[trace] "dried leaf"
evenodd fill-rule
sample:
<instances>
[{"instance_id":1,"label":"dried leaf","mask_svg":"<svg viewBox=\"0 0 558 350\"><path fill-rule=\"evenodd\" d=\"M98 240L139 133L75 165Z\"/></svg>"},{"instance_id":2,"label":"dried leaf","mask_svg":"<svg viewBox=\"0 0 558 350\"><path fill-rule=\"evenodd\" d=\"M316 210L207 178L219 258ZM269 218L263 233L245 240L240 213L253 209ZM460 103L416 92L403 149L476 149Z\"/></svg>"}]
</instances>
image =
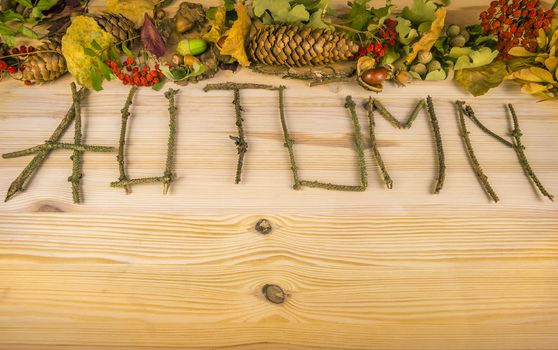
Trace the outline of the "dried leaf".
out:
<instances>
[{"instance_id":1,"label":"dried leaf","mask_svg":"<svg viewBox=\"0 0 558 350\"><path fill-rule=\"evenodd\" d=\"M162 57L164 55L166 48L165 42L162 36L158 30L152 18L146 12L145 15L144 24L141 31L141 39L146 50L154 55L158 58Z\"/></svg>"},{"instance_id":2,"label":"dried leaf","mask_svg":"<svg viewBox=\"0 0 558 350\"><path fill-rule=\"evenodd\" d=\"M436 11L436 19L432 23L431 29L421 37L419 41L412 45L411 51L407 59L407 64L411 64L413 62L420 51L430 51L440 36L444 27L445 19L447 12L447 10L444 6Z\"/></svg>"},{"instance_id":3,"label":"dried leaf","mask_svg":"<svg viewBox=\"0 0 558 350\"><path fill-rule=\"evenodd\" d=\"M249 33L251 24L251 20L246 8L242 2L235 3L235 8L238 18L234 23L230 30L221 50L221 55L229 55L235 58L242 66L246 67L250 65L250 62L247 56L245 44L245 38Z\"/></svg>"},{"instance_id":4,"label":"dried leaf","mask_svg":"<svg viewBox=\"0 0 558 350\"><path fill-rule=\"evenodd\" d=\"M474 96L480 96L485 94L492 88L499 86L505 78L507 74L506 64L497 60L489 65L477 68L460 70L455 72L455 80L466 90Z\"/></svg>"},{"instance_id":5,"label":"dried leaf","mask_svg":"<svg viewBox=\"0 0 558 350\"><path fill-rule=\"evenodd\" d=\"M221 37L224 29L226 18L226 14L227 10L224 4L217 8L217 10L213 24L209 32L204 35L203 39L209 42L217 43Z\"/></svg>"},{"instance_id":6,"label":"dried leaf","mask_svg":"<svg viewBox=\"0 0 558 350\"><path fill-rule=\"evenodd\" d=\"M129 19L136 24L137 28L143 25L145 17L144 15L148 14L152 15L154 10L155 5L159 4L159 0L107 0L107 12L119 14Z\"/></svg>"}]
</instances>

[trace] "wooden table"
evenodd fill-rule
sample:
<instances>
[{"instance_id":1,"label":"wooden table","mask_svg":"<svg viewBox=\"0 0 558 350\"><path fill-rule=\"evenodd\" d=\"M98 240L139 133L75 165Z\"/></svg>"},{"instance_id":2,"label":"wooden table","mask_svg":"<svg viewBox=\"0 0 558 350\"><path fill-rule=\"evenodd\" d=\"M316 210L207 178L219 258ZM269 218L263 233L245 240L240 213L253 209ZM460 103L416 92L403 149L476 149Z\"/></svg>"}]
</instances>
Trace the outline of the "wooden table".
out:
<instances>
[{"instance_id":1,"label":"wooden table","mask_svg":"<svg viewBox=\"0 0 558 350\"><path fill-rule=\"evenodd\" d=\"M72 169L68 151L54 151L25 193L0 206L0 349L179 349L188 348L289 349L558 349L558 206L539 197L523 173L514 152L490 138L469 122L472 139L479 159L502 200L498 205L489 203L469 165L458 130L453 100L467 99L487 125L505 136L510 130L504 103L513 102L518 112L531 165L550 191L558 194L558 103L537 103L511 82L481 98L470 98L451 82L417 83L405 89L389 86L380 98L400 119L407 115L418 99L432 95L440 122L448 166L446 186L440 195L431 194L437 168L430 127L423 113L411 130L395 130L383 119L377 118L379 146L395 182L394 190L386 190L367 146L366 157L370 186L364 193L331 192L315 189L294 190L278 112L277 92L242 91L249 147L241 185L233 185L237 151L228 136L236 134L231 92L202 92L203 83L182 88L178 98L179 116L176 168L179 177L165 197L160 185L137 186L130 196L108 184L119 177L115 155L85 154L84 205L73 205L68 177ZM360 104L369 94L353 83L308 88L304 83L260 76L245 70L236 74L224 72L210 82L257 82L286 85L286 110L302 178L349 184L359 184L350 118L343 106L347 94ZM29 88L7 81L0 83L0 153L11 152L41 143L50 135L71 104L68 76L53 85ZM133 176L158 176L163 172L169 121L163 92L141 90L134 104L129 136L129 170ZM109 83L103 92L89 95L84 106L86 143L117 146L120 116L128 88ZM5 192L30 158L0 160L0 192ZM268 302L261 291L265 284L277 284L289 294L281 306ZM264 217L272 223L273 232L265 236L255 231L255 224ZM368 146L366 113L358 108L364 138Z\"/></svg>"}]
</instances>

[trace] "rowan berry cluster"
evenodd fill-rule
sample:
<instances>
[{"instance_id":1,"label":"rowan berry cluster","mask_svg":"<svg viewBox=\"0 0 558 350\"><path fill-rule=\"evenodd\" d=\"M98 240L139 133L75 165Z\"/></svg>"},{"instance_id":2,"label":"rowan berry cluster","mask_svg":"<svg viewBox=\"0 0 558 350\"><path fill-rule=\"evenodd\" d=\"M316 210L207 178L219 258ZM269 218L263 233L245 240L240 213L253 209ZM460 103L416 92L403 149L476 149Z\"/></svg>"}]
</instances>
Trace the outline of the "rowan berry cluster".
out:
<instances>
[{"instance_id":1,"label":"rowan berry cluster","mask_svg":"<svg viewBox=\"0 0 558 350\"><path fill-rule=\"evenodd\" d=\"M376 43L372 43L365 47L361 48L355 58L358 59L364 56L370 56L376 59L384 57L389 49L395 45L398 34L395 30L396 25L397 27L398 22L390 19L386 19L385 24L382 28L378 31L379 37L376 41Z\"/></svg>"},{"instance_id":2,"label":"rowan berry cluster","mask_svg":"<svg viewBox=\"0 0 558 350\"><path fill-rule=\"evenodd\" d=\"M7 71L10 74L15 74L24 68L20 66L18 59L23 59L27 57L31 53L35 51L35 48L32 46L21 46L18 48L14 48L10 50L6 50L2 52L2 57L0 57L0 75Z\"/></svg>"},{"instance_id":3,"label":"rowan berry cluster","mask_svg":"<svg viewBox=\"0 0 558 350\"><path fill-rule=\"evenodd\" d=\"M124 85L143 86L150 87L160 82L164 78L164 74L159 70L159 64L154 65L153 69L147 64L139 64L131 57L127 57L120 66L116 61L106 61L105 63Z\"/></svg>"},{"instance_id":4,"label":"rowan berry cluster","mask_svg":"<svg viewBox=\"0 0 558 350\"><path fill-rule=\"evenodd\" d=\"M537 43L536 39L541 28L547 33L554 14L553 10L546 11L542 8L539 0L497 0L491 2L490 7L485 11L480 14L481 24L485 33L498 36L498 49L500 52L500 58L509 59L508 51L515 46L521 46L530 51L534 52L537 47Z\"/></svg>"}]
</instances>

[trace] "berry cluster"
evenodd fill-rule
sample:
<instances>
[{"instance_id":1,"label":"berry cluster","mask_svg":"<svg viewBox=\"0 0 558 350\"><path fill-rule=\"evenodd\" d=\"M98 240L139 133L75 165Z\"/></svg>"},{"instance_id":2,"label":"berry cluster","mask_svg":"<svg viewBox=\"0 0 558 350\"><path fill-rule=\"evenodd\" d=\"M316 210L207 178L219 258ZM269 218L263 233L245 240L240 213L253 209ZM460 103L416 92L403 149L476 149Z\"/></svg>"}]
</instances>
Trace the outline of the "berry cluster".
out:
<instances>
[{"instance_id":1,"label":"berry cluster","mask_svg":"<svg viewBox=\"0 0 558 350\"><path fill-rule=\"evenodd\" d=\"M358 59L364 56L370 56L376 59L379 59L385 56L390 47L395 46L398 34L395 30L396 25L397 27L398 22L394 20L387 19L384 26L378 31L380 38L376 39L376 43L370 43L368 46L361 48L355 58Z\"/></svg>"},{"instance_id":2,"label":"berry cluster","mask_svg":"<svg viewBox=\"0 0 558 350\"><path fill-rule=\"evenodd\" d=\"M500 52L500 58L509 59L508 51L515 46L521 46L530 51L534 52L537 47L537 43L536 39L541 28L547 33L554 14L553 10L545 11L540 5L540 0L496 0L491 2L490 7L485 11L480 14L481 24L485 33L498 36L498 49Z\"/></svg>"},{"instance_id":3,"label":"berry cluster","mask_svg":"<svg viewBox=\"0 0 558 350\"><path fill-rule=\"evenodd\" d=\"M155 64L153 70L149 65L145 64L140 65L131 57L127 57L121 65L114 61L106 61L105 63L124 85L144 86L149 87L159 83L164 78L164 74L160 70L158 64Z\"/></svg>"},{"instance_id":4,"label":"berry cluster","mask_svg":"<svg viewBox=\"0 0 558 350\"><path fill-rule=\"evenodd\" d=\"M6 50L2 52L2 57L0 57L0 75L7 71L10 74L15 74L24 68L20 64L19 59L25 59L31 53L35 51L35 48L32 46L21 46L18 48L14 48L10 50Z\"/></svg>"}]
</instances>

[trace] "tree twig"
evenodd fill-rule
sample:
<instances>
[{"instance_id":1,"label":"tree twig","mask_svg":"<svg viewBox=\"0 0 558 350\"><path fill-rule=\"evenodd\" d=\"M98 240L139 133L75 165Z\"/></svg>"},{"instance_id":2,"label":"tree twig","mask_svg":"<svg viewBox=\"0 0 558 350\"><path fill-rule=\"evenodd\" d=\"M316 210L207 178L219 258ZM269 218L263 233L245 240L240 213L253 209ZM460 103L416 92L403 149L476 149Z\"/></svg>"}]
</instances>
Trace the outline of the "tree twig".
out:
<instances>
[{"instance_id":1,"label":"tree twig","mask_svg":"<svg viewBox=\"0 0 558 350\"><path fill-rule=\"evenodd\" d=\"M477 118L473 109L470 105L467 105L464 110L465 115L474 122L477 127L478 127L487 134L491 136L503 144L511 148L515 147L514 146L511 142L498 135L487 127ZM463 109L463 105L459 108Z\"/></svg>"},{"instance_id":2,"label":"tree twig","mask_svg":"<svg viewBox=\"0 0 558 350\"><path fill-rule=\"evenodd\" d=\"M175 151L175 145L177 117L177 110L175 102L175 97L180 90L176 90L171 88L165 93L165 97L167 98L169 105L168 109L169 113L169 131L168 144L166 165L164 175L164 179L163 183L164 187L163 193L167 194L170 187L170 184L175 176L173 172L174 157Z\"/></svg>"},{"instance_id":3,"label":"tree twig","mask_svg":"<svg viewBox=\"0 0 558 350\"><path fill-rule=\"evenodd\" d=\"M469 136L469 132L467 128L465 119L464 115L465 113L463 107L466 103L462 101L456 101L456 105L458 114L458 123L460 130L460 134L462 138L465 148L466 153L469 159L471 166L481 185L481 186L490 199L495 202L499 202L499 198L493 189L478 160L475 154L473 146Z\"/></svg>"},{"instance_id":4,"label":"tree twig","mask_svg":"<svg viewBox=\"0 0 558 350\"><path fill-rule=\"evenodd\" d=\"M284 142L284 147L286 147L288 151L290 163L290 167L293 177L294 182L293 187L296 190L300 189L301 186L296 161L295 159L293 145L294 147L294 140L290 137L287 124L285 115L284 96L284 90L287 88L284 86L279 86L279 103L281 124L283 132Z\"/></svg>"},{"instance_id":5,"label":"tree twig","mask_svg":"<svg viewBox=\"0 0 558 350\"><path fill-rule=\"evenodd\" d=\"M36 155L28 164L16 179L11 184L8 190L5 200L7 202L18 193L23 191L25 186L29 183L33 176L48 156L52 150L45 148L37 153ZM66 114L49 139L48 142L53 143L57 143L63 134L75 118L75 101ZM78 91L79 99L83 98L86 90L82 88Z\"/></svg>"},{"instance_id":6,"label":"tree twig","mask_svg":"<svg viewBox=\"0 0 558 350\"><path fill-rule=\"evenodd\" d=\"M80 183L83 176L82 169L83 151L75 149L71 157L73 163L72 170L72 175L68 179L72 186L73 203L78 204L81 202L81 197ZM77 90L76 84L72 82L71 86L72 94L74 102L75 116L74 120L75 124L74 129L74 144L78 146L82 146L82 137L83 139L82 131L81 102Z\"/></svg>"},{"instance_id":7,"label":"tree twig","mask_svg":"<svg viewBox=\"0 0 558 350\"><path fill-rule=\"evenodd\" d=\"M64 149L75 150L83 152L104 153L109 153L116 152L117 148L106 146L89 145L83 144L79 145L67 143L51 143L47 141L45 144L39 145L23 150L4 154L1 156L5 159L16 158L36 154L42 151L49 151L53 150Z\"/></svg>"},{"instance_id":8,"label":"tree twig","mask_svg":"<svg viewBox=\"0 0 558 350\"><path fill-rule=\"evenodd\" d=\"M137 91L137 87L133 86L130 90L124 106L121 111L121 124L118 153L117 159L119 166L119 172L120 174L119 181L123 181L128 179L126 172L126 168L125 151L126 137L128 125L128 121L131 114L129 110L133 102L134 97ZM131 186L123 186L127 194L131 193Z\"/></svg>"},{"instance_id":9,"label":"tree twig","mask_svg":"<svg viewBox=\"0 0 558 350\"><path fill-rule=\"evenodd\" d=\"M521 138L523 135L520 129L518 118L514 108L512 104L507 104L508 108L510 112L513 124L513 130L511 131L511 135L514 139L514 149L518 157L520 163L525 173L530 180L534 183L541 193L552 201L554 200L554 196L547 191L536 175L529 163L525 153L525 148L522 142Z\"/></svg>"},{"instance_id":10,"label":"tree twig","mask_svg":"<svg viewBox=\"0 0 558 350\"><path fill-rule=\"evenodd\" d=\"M375 129L376 127L374 115L374 103L372 98L370 97L366 106L368 114L369 128L370 145L372 152L374 158L382 174L385 183L388 189L393 189L393 181L388 172L377 145L376 134Z\"/></svg>"},{"instance_id":11,"label":"tree twig","mask_svg":"<svg viewBox=\"0 0 558 350\"><path fill-rule=\"evenodd\" d=\"M436 186L434 192L435 194L439 194L443 188L445 180L446 165L445 164L445 157L439 124L437 118L431 96L427 96L427 109L430 122L434 136L436 147L437 154L438 158L438 174Z\"/></svg>"}]
</instances>

